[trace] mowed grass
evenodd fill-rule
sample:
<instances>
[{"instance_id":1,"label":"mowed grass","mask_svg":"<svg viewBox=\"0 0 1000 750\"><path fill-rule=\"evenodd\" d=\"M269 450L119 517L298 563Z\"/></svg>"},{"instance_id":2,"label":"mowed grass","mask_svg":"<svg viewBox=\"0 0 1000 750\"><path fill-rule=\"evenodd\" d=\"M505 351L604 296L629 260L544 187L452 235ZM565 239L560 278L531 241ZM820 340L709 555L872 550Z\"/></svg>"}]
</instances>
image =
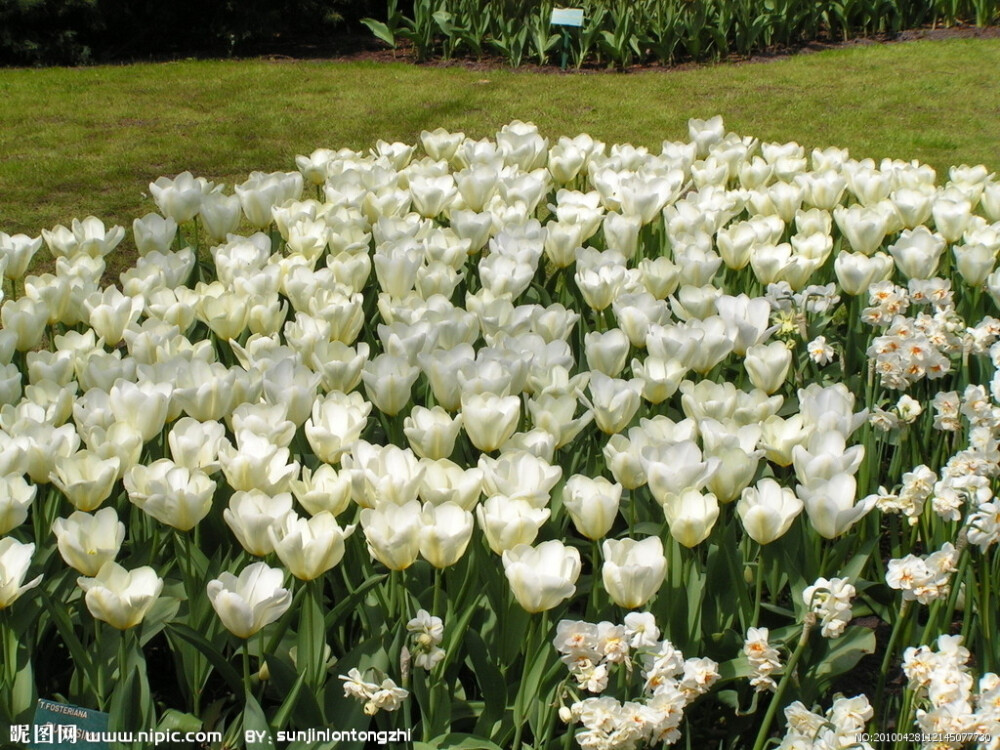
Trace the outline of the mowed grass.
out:
<instances>
[{"instance_id":1,"label":"mowed grass","mask_svg":"<svg viewBox=\"0 0 1000 750\"><path fill-rule=\"evenodd\" d=\"M846 146L854 157L916 159L934 166L943 180L950 165L983 163L992 170L1000 170L1000 40L957 40L862 46L795 56L766 63L720 65L673 71L568 74L414 66L404 62L390 64L301 61L199 61L72 69L0 69L0 231L37 234L40 229L92 214L130 229L132 219L156 208L147 194L150 180L186 171L231 185L253 170L294 170L294 157L319 147L367 149L380 139L416 142L420 131L440 126L476 137L490 136L513 118L534 122L549 138L586 132L610 144L625 142L657 148L663 139L687 139L687 119L723 114L728 129L769 141L797 141L808 147Z\"/></svg>"}]
</instances>

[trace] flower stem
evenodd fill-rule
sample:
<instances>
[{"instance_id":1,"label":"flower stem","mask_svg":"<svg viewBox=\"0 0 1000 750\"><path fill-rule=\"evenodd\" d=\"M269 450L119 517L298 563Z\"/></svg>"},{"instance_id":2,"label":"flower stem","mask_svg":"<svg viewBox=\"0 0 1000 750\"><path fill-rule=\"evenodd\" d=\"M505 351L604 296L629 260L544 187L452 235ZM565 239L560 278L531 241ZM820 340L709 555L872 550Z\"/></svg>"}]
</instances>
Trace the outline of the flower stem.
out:
<instances>
[{"instance_id":1,"label":"flower stem","mask_svg":"<svg viewBox=\"0 0 1000 750\"><path fill-rule=\"evenodd\" d=\"M250 668L249 639L244 639L242 643L242 666L244 687L246 696L249 697L252 693L251 687Z\"/></svg>"},{"instance_id":2,"label":"flower stem","mask_svg":"<svg viewBox=\"0 0 1000 750\"><path fill-rule=\"evenodd\" d=\"M815 622L815 614L811 612L806 614L801 633L796 648L792 653L786 666L784 674L769 705L754 745L754 750L763 750L767 742L770 728L785 691L795 671L796 665L804 650Z\"/></svg>"},{"instance_id":3,"label":"flower stem","mask_svg":"<svg viewBox=\"0 0 1000 750\"><path fill-rule=\"evenodd\" d=\"M886 649L879 674L879 680L876 693L875 706L880 707L884 705L883 700L885 686L889 668L892 662L893 655L897 641L903 629L903 625L907 618L912 600L903 600L900 608L898 617L894 623Z\"/></svg>"}]
</instances>

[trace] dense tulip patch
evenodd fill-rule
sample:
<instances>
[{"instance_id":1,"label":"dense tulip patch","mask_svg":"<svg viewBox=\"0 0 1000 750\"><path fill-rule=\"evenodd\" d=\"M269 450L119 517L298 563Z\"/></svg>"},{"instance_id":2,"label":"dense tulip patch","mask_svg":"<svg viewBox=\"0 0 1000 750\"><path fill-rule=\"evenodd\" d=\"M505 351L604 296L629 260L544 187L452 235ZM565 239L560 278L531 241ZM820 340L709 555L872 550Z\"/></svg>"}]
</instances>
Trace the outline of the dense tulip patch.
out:
<instances>
[{"instance_id":1,"label":"dense tulip patch","mask_svg":"<svg viewBox=\"0 0 1000 750\"><path fill-rule=\"evenodd\" d=\"M515 121L484 141L442 131L421 133L419 145L380 142L368 153L322 149L297 158L298 172L253 175L232 191L186 173L149 185L158 211L133 222L137 263L106 285L104 259L126 236L92 216L32 237L0 235L4 298L0 313L0 722L27 725L38 696L106 710L115 729L218 729L236 747L250 730L285 746L285 732L317 728L411 730L415 748L636 748L685 742L735 748L995 747L1000 733L1000 647L995 639L1000 509L993 492L1000 467L1000 321L991 316L1000 302L1000 183L983 167L953 167L946 181L918 162L855 160L841 149L812 150L727 133L720 118L690 122L689 141L665 141L659 153L579 136L550 142L531 125ZM43 241L54 258L53 272L28 274ZM296 741L290 747L360 747L364 743Z\"/></svg>"}]
</instances>

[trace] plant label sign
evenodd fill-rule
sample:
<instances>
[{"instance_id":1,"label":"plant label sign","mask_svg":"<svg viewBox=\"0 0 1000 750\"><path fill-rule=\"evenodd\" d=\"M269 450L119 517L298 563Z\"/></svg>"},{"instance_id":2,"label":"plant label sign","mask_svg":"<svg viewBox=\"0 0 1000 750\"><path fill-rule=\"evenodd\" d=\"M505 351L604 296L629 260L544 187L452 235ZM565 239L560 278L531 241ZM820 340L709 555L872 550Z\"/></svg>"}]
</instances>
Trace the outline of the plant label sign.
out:
<instances>
[{"instance_id":1,"label":"plant label sign","mask_svg":"<svg viewBox=\"0 0 1000 750\"><path fill-rule=\"evenodd\" d=\"M36 705L30 747L36 749L71 746L80 750L109 750L110 745L106 740L108 730L109 714L90 709L39 699Z\"/></svg>"},{"instance_id":2,"label":"plant label sign","mask_svg":"<svg viewBox=\"0 0 1000 750\"><path fill-rule=\"evenodd\" d=\"M550 21L551 25L578 27L582 27L584 21L583 8L557 8L552 10Z\"/></svg>"}]
</instances>

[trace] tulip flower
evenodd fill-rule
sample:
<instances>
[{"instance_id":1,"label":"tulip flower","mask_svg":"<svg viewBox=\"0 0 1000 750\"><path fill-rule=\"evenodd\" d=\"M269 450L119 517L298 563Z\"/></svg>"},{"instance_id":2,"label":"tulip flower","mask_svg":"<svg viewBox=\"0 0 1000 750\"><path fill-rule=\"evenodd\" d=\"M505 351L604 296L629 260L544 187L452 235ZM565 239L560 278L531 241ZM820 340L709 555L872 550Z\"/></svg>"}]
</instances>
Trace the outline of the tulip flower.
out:
<instances>
[{"instance_id":1,"label":"tulip flower","mask_svg":"<svg viewBox=\"0 0 1000 750\"><path fill-rule=\"evenodd\" d=\"M350 453L343 457L343 469L351 471L352 495L355 502L364 507L369 508L388 503L404 506L417 498L424 470L411 450L403 449L391 444L383 446L373 445L362 440L355 443Z\"/></svg>"},{"instance_id":2,"label":"tulip flower","mask_svg":"<svg viewBox=\"0 0 1000 750\"><path fill-rule=\"evenodd\" d=\"M138 384L123 380L117 380L109 393L109 407L116 420L130 424L142 435L145 442L160 434L166 421L173 388L171 384L163 382L157 383L146 381Z\"/></svg>"},{"instance_id":3,"label":"tulip flower","mask_svg":"<svg viewBox=\"0 0 1000 750\"><path fill-rule=\"evenodd\" d=\"M937 231L948 243L953 243L961 237L971 217L972 206L971 202L960 195L947 190L932 203L932 213Z\"/></svg>"},{"instance_id":4,"label":"tulip flower","mask_svg":"<svg viewBox=\"0 0 1000 750\"><path fill-rule=\"evenodd\" d=\"M419 491L421 498L427 503L438 505L448 502L454 503L466 510L472 510L480 499L483 480L483 471L477 467L466 469L447 459L422 459L420 463L424 469Z\"/></svg>"},{"instance_id":5,"label":"tulip flower","mask_svg":"<svg viewBox=\"0 0 1000 750\"><path fill-rule=\"evenodd\" d=\"M877 496L873 495L856 504L856 481L854 477L846 474L839 474L828 480L816 482L808 486L798 485L798 494L803 501L811 525L823 538L834 539L847 531L856 522L873 508Z\"/></svg>"},{"instance_id":6,"label":"tulip flower","mask_svg":"<svg viewBox=\"0 0 1000 750\"><path fill-rule=\"evenodd\" d=\"M536 613L551 609L572 596L576 590L575 584L581 570L580 552L575 548L566 546L557 539L532 547L522 544L503 552L502 559L506 576L516 600L528 613Z\"/></svg>"},{"instance_id":7,"label":"tulip flower","mask_svg":"<svg viewBox=\"0 0 1000 750\"><path fill-rule=\"evenodd\" d=\"M248 566L241 571L238 577L228 572L222 572L218 579L214 579L207 584L207 593L211 604L225 627L236 636L246 639L283 615L291 605L292 597L290 592L282 586L284 575L280 569L271 568L261 561Z\"/></svg>"},{"instance_id":8,"label":"tulip flower","mask_svg":"<svg viewBox=\"0 0 1000 750\"><path fill-rule=\"evenodd\" d=\"M37 487L28 483L20 474L12 473L0 477L0 535L6 534L23 523L27 519L28 511L37 493Z\"/></svg>"},{"instance_id":9,"label":"tulip flower","mask_svg":"<svg viewBox=\"0 0 1000 750\"><path fill-rule=\"evenodd\" d=\"M233 188L239 199L243 211L251 225L259 229L268 226L272 221L271 208L290 200L297 200L301 195L303 187L303 179L301 174L297 172L286 173L278 172L268 174L260 172L252 172L247 180Z\"/></svg>"},{"instance_id":10,"label":"tulip flower","mask_svg":"<svg viewBox=\"0 0 1000 750\"><path fill-rule=\"evenodd\" d=\"M420 540L423 523L420 503L414 500L402 505L386 502L379 503L374 509L366 508L361 511L360 519L372 558L377 559L391 570L403 570L409 567L415 562L420 551Z\"/></svg>"},{"instance_id":11,"label":"tulip flower","mask_svg":"<svg viewBox=\"0 0 1000 750\"><path fill-rule=\"evenodd\" d=\"M189 417L185 417L177 421L172 427L168 435L169 453L176 464L191 469L199 469L209 475L213 474L219 470L218 453L225 436L225 428L221 423L213 421L200 422Z\"/></svg>"},{"instance_id":12,"label":"tulip flower","mask_svg":"<svg viewBox=\"0 0 1000 750\"><path fill-rule=\"evenodd\" d=\"M710 478L719 468L721 461L717 458L709 457L702 461L702 452L692 440L645 447L641 450L640 460L654 498L662 505L667 503L671 496L679 495L689 490L696 492L705 486Z\"/></svg>"},{"instance_id":13,"label":"tulip flower","mask_svg":"<svg viewBox=\"0 0 1000 750\"><path fill-rule=\"evenodd\" d=\"M784 342L773 340L770 344L752 346L747 350L744 365L753 385L770 395L780 389L784 382L792 361L792 352Z\"/></svg>"},{"instance_id":14,"label":"tulip flower","mask_svg":"<svg viewBox=\"0 0 1000 750\"><path fill-rule=\"evenodd\" d=\"M947 243L944 237L936 233L931 233L924 225L912 230L904 230L895 243L889 246L888 250L901 273L909 279L929 279L936 273L939 261Z\"/></svg>"},{"instance_id":15,"label":"tulip flower","mask_svg":"<svg viewBox=\"0 0 1000 750\"><path fill-rule=\"evenodd\" d=\"M736 422L724 425L714 420L704 420L699 425L702 435L706 458L717 458L719 462L717 470L708 478L707 487L724 504L736 499L753 478L763 451L755 449L762 431L756 423L737 427Z\"/></svg>"},{"instance_id":16,"label":"tulip flower","mask_svg":"<svg viewBox=\"0 0 1000 750\"><path fill-rule=\"evenodd\" d=\"M108 345L113 346L122 341L125 329L136 322L143 309L143 302L141 298L125 296L114 286L106 288L103 293L95 292L86 297L84 304L90 324L99 337L103 338Z\"/></svg>"},{"instance_id":17,"label":"tulip flower","mask_svg":"<svg viewBox=\"0 0 1000 750\"><path fill-rule=\"evenodd\" d=\"M520 417L520 399L515 396L501 396L491 393L463 393L461 400L463 426L471 441L476 448L484 452L491 452L497 449L511 437L515 431Z\"/></svg>"},{"instance_id":18,"label":"tulip flower","mask_svg":"<svg viewBox=\"0 0 1000 750\"><path fill-rule=\"evenodd\" d=\"M139 219L134 219L133 224L133 233L136 247L141 257L152 252L165 253L169 251L176 235L178 224L173 218L165 218L155 213L150 213Z\"/></svg>"},{"instance_id":19,"label":"tulip flower","mask_svg":"<svg viewBox=\"0 0 1000 750\"><path fill-rule=\"evenodd\" d=\"M202 224L211 240L221 242L238 228L242 215L240 200L237 195L225 195L219 192L213 192L202 195L200 206L200 216Z\"/></svg>"},{"instance_id":20,"label":"tulip flower","mask_svg":"<svg viewBox=\"0 0 1000 750\"><path fill-rule=\"evenodd\" d=\"M420 555L433 566L440 569L454 564L462 557L471 538L474 523L472 513L451 502L447 502L439 505L428 504L424 506L421 515L422 525L419 536Z\"/></svg>"},{"instance_id":21,"label":"tulip flower","mask_svg":"<svg viewBox=\"0 0 1000 750\"><path fill-rule=\"evenodd\" d=\"M34 255L40 248L43 241L42 236L33 239L23 234L9 235L0 231L0 257L7 259L3 269L2 276L9 279L19 279L23 278Z\"/></svg>"},{"instance_id":22,"label":"tulip flower","mask_svg":"<svg viewBox=\"0 0 1000 750\"><path fill-rule=\"evenodd\" d=\"M800 445L792 448L792 455L796 476L803 484L810 485L829 480L839 475L852 475L857 472L865 453L864 446L860 445L847 448L844 436L834 430L814 432L805 446Z\"/></svg>"},{"instance_id":23,"label":"tulip flower","mask_svg":"<svg viewBox=\"0 0 1000 750\"><path fill-rule=\"evenodd\" d=\"M290 493L280 493L273 496L259 490L237 491L230 497L229 507L223 511L223 518L244 549L253 555L262 557L274 551L274 545L269 532L273 526L283 523L288 515L292 513L292 497Z\"/></svg>"},{"instance_id":24,"label":"tulip flower","mask_svg":"<svg viewBox=\"0 0 1000 750\"><path fill-rule=\"evenodd\" d=\"M690 548L707 539L719 515L719 507L717 497L710 493L702 493L695 489L687 489L680 493L669 496L663 506L671 536L683 545Z\"/></svg>"},{"instance_id":25,"label":"tulip flower","mask_svg":"<svg viewBox=\"0 0 1000 750\"><path fill-rule=\"evenodd\" d=\"M957 269L967 284L971 287L981 287L992 272L996 261L997 247L988 247L982 244L968 244L966 245L954 245L953 250Z\"/></svg>"},{"instance_id":26,"label":"tulip flower","mask_svg":"<svg viewBox=\"0 0 1000 750\"><path fill-rule=\"evenodd\" d=\"M599 371L593 371L591 375L589 387L591 398L589 405L594 415L594 421L601 431L609 435L619 433L628 426L640 406L643 383L637 379L627 380L612 378Z\"/></svg>"},{"instance_id":27,"label":"tulip flower","mask_svg":"<svg viewBox=\"0 0 1000 750\"><path fill-rule=\"evenodd\" d=\"M327 512L337 516L349 507L351 499L351 482L348 472L339 472L330 464L320 464L314 472L307 467L302 467L301 479L289 481L290 491L306 511L312 515Z\"/></svg>"},{"instance_id":28,"label":"tulip flower","mask_svg":"<svg viewBox=\"0 0 1000 750\"><path fill-rule=\"evenodd\" d=\"M26 591L36 586L40 583L42 576L38 576L27 583L23 583L35 549L35 543L26 544L19 542L12 537L2 537L0 541L0 610L9 607Z\"/></svg>"},{"instance_id":29,"label":"tulip flower","mask_svg":"<svg viewBox=\"0 0 1000 750\"><path fill-rule=\"evenodd\" d=\"M290 480L299 473L299 462L287 462L291 455L289 448L276 445L268 438L259 436L245 430L236 434L238 448L234 448L227 442L219 448L219 462L228 483L233 489L247 491L257 489L270 494L277 494L287 491Z\"/></svg>"},{"instance_id":30,"label":"tulip flower","mask_svg":"<svg viewBox=\"0 0 1000 750\"><path fill-rule=\"evenodd\" d=\"M27 351L37 347L44 333L49 314L49 308L45 303L36 301L28 297L23 297L17 300L6 300L0 308L0 323L4 329L13 333L16 337L15 347L17 351Z\"/></svg>"},{"instance_id":31,"label":"tulip flower","mask_svg":"<svg viewBox=\"0 0 1000 750\"><path fill-rule=\"evenodd\" d=\"M89 512L96 509L109 497L114 483L119 476L120 460L116 457L102 459L90 450L82 450L57 462L54 469L49 476L51 482L56 485L78 510Z\"/></svg>"},{"instance_id":32,"label":"tulip flower","mask_svg":"<svg viewBox=\"0 0 1000 750\"><path fill-rule=\"evenodd\" d=\"M139 624L158 599L163 587L163 582L152 567L145 566L129 571L111 560L102 565L95 576L78 578L77 583L84 592L87 607L93 617L123 631Z\"/></svg>"},{"instance_id":33,"label":"tulip flower","mask_svg":"<svg viewBox=\"0 0 1000 750\"><path fill-rule=\"evenodd\" d=\"M337 463L358 439L366 424L372 405L358 393L345 394L338 392L331 392L325 398L317 399L312 406L312 415L305 423L305 432L310 445L318 458L327 463Z\"/></svg>"},{"instance_id":34,"label":"tulip flower","mask_svg":"<svg viewBox=\"0 0 1000 750\"><path fill-rule=\"evenodd\" d=\"M378 409L390 417L396 416L405 406L410 399L412 387L420 373L419 369L413 366L404 358L388 354L381 354L364 364L362 375L367 396Z\"/></svg>"},{"instance_id":35,"label":"tulip flower","mask_svg":"<svg viewBox=\"0 0 1000 750\"><path fill-rule=\"evenodd\" d=\"M124 238L125 231L123 227L117 226L107 230L101 220L93 216L88 216L82 221L73 218L70 230L59 224L52 230L42 230L42 235L54 256L70 258L85 256L98 259L110 253Z\"/></svg>"},{"instance_id":36,"label":"tulip flower","mask_svg":"<svg viewBox=\"0 0 1000 750\"><path fill-rule=\"evenodd\" d=\"M596 540L605 536L610 530L616 518L623 488L621 484L613 483L602 477L592 478L580 474L570 477L565 483L562 493L563 505L569 513L577 531L589 539Z\"/></svg>"},{"instance_id":37,"label":"tulip flower","mask_svg":"<svg viewBox=\"0 0 1000 750\"><path fill-rule=\"evenodd\" d=\"M813 427L805 424L804 418L800 413L787 418L774 415L761 422L761 436L758 443L765 452L765 458L779 466L786 467L792 464L792 451L796 446L804 444L812 433Z\"/></svg>"},{"instance_id":38,"label":"tulip flower","mask_svg":"<svg viewBox=\"0 0 1000 750\"><path fill-rule=\"evenodd\" d=\"M836 206L833 211L833 216L838 226L850 244L854 252L869 256L880 247L888 229L885 215L875 208L856 204L849 207Z\"/></svg>"},{"instance_id":39,"label":"tulip flower","mask_svg":"<svg viewBox=\"0 0 1000 750\"><path fill-rule=\"evenodd\" d=\"M211 193L215 186L203 178L194 178L190 172L184 172L171 179L162 176L149 185L149 190L161 213L171 218L178 224L189 221L199 213L203 197Z\"/></svg>"},{"instance_id":40,"label":"tulip flower","mask_svg":"<svg viewBox=\"0 0 1000 750\"><path fill-rule=\"evenodd\" d=\"M605 332L592 331L585 335L585 355L589 369L599 371L611 377L616 377L624 368L628 355L630 343L628 338L621 329L616 328Z\"/></svg>"},{"instance_id":41,"label":"tulip flower","mask_svg":"<svg viewBox=\"0 0 1000 750\"><path fill-rule=\"evenodd\" d=\"M208 476L199 470L191 470L175 464L168 459L160 459L147 466L137 465L128 471L123 478L130 501L158 520L181 531L189 531L206 516L210 510L216 485Z\"/></svg>"},{"instance_id":42,"label":"tulip flower","mask_svg":"<svg viewBox=\"0 0 1000 750\"><path fill-rule=\"evenodd\" d=\"M342 560L345 551L344 540L354 532L356 526L352 524L343 528L338 525L332 513L323 511L308 518L297 517L293 512L289 512L266 528L274 551L285 567L299 580L314 580L335 566Z\"/></svg>"},{"instance_id":43,"label":"tulip flower","mask_svg":"<svg viewBox=\"0 0 1000 750\"><path fill-rule=\"evenodd\" d=\"M834 269L839 283L844 292L850 295L855 296L865 293L871 285L888 279L891 275L894 268L892 258L884 253L878 252L869 257L859 253L849 253L842 250L834 260Z\"/></svg>"},{"instance_id":44,"label":"tulip flower","mask_svg":"<svg viewBox=\"0 0 1000 750\"><path fill-rule=\"evenodd\" d=\"M640 541L632 539L606 540L602 546L604 561L602 568L602 579L605 589L613 601L620 606L629 609L641 608L658 591L665 577L667 565L661 540L657 537L649 537Z\"/></svg>"},{"instance_id":45,"label":"tulip flower","mask_svg":"<svg viewBox=\"0 0 1000 750\"><path fill-rule=\"evenodd\" d=\"M113 508L105 507L93 514L76 511L67 518L58 518L53 522L52 530L56 537L60 554L66 563L85 576L95 577L104 563L114 560L120 550L125 534L125 527Z\"/></svg>"},{"instance_id":46,"label":"tulip flower","mask_svg":"<svg viewBox=\"0 0 1000 750\"><path fill-rule=\"evenodd\" d=\"M430 409L416 405L404 422L403 430L415 454L422 458L433 459L444 459L451 455L454 449L456 440L462 424L462 414L453 418L440 405Z\"/></svg>"},{"instance_id":47,"label":"tulip flower","mask_svg":"<svg viewBox=\"0 0 1000 750\"><path fill-rule=\"evenodd\" d=\"M773 478L763 478L753 487L745 488L737 505L737 511L748 535L760 544L767 544L783 536L803 508L803 503L791 489L780 486Z\"/></svg>"},{"instance_id":48,"label":"tulip flower","mask_svg":"<svg viewBox=\"0 0 1000 750\"><path fill-rule=\"evenodd\" d=\"M465 134L461 132L452 133L440 127L432 131L423 130L420 134L421 144L428 155L436 161L447 161L453 158L459 146L465 139Z\"/></svg>"},{"instance_id":49,"label":"tulip flower","mask_svg":"<svg viewBox=\"0 0 1000 750\"><path fill-rule=\"evenodd\" d=\"M480 455L479 466L483 471L483 491L487 496L502 495L511 498L519 498L527 500L535 507L542 507L547 503L550 493L562 475L562 467L550 465L549 461L523 450L516 450L502 454L496 459Z\"/></svg>"}]
</instances>

